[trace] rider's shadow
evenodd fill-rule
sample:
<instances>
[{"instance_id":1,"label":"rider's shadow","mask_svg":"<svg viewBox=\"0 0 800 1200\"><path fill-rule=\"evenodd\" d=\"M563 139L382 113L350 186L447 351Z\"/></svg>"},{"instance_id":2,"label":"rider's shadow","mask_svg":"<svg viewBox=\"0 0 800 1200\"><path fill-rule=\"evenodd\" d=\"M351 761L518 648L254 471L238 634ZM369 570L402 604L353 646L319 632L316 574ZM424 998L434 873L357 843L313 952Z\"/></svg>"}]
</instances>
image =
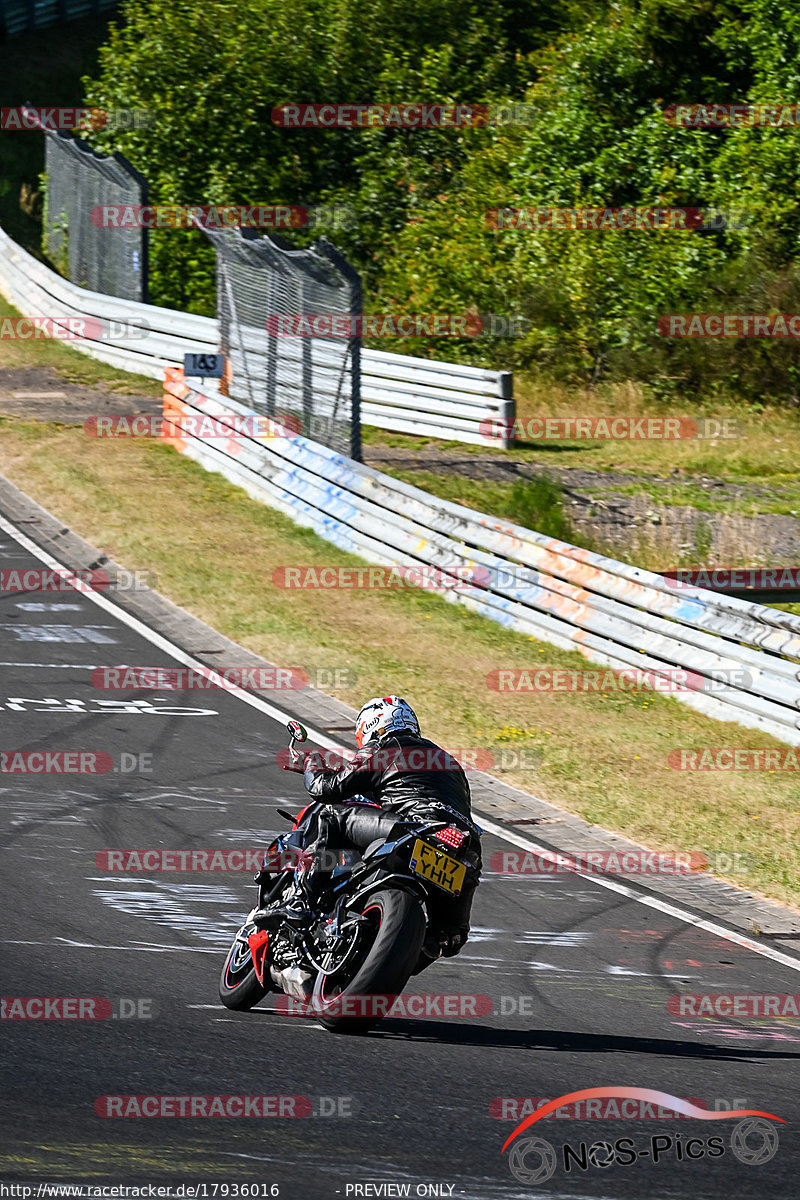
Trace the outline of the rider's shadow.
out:
<instances>
[{"instance_id":1,"label":"rider's shadow","mask_svg":"<svg viewBox=\"0 0 800 1200\"><path fill-rule=\"evenodd\" d=\"M389 1038L465 1046L479 1046L498 1049L522 1049L582 1053L629 1053L658 1055L666 1057L712 1059L720 1061L743 1062L755 1059L772 1060L800 1059L800 1052L736 1047L717 1044L609 1034L584 1033L563 1030L505 1029L484 1025L456 1023L418 1019L394 1018L388 1016L366 1036L374 1038Z\"/></svg>"}]
</instances>

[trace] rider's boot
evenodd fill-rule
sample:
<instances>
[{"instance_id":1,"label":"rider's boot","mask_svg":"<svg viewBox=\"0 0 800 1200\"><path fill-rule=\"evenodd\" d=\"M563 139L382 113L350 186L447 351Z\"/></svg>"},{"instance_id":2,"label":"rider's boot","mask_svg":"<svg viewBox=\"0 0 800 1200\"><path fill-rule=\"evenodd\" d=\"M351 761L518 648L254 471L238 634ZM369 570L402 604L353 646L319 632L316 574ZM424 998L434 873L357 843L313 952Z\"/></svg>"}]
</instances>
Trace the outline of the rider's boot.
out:
<instances>
[{"instance_id":1,"label":"rider's boot","mask_svg":"<svg viewBox=\"0 0 800 1200\"><path fill-rule=\"evenodd\" d=\"M309 890L305 882L300 883L296 875L277 908L272 909L272 914L297 929L306 928L310 925L313 915L312 900L309 894Z\"/></svg>"},{"instance_id":2,"label":"rider's boot","mask_svg":"<svg viewBox=\"0 0 800 1200\"><path fill-rule=\"evenodd\" d=\"M291 883L276 907L270 906L268 910L261 910L268 919L284 921L297 930L308 928L313 920L329 878L329 872L323 870L315 861L308 869L305 865L295 870Z\"/></svg>"}]
</instances>

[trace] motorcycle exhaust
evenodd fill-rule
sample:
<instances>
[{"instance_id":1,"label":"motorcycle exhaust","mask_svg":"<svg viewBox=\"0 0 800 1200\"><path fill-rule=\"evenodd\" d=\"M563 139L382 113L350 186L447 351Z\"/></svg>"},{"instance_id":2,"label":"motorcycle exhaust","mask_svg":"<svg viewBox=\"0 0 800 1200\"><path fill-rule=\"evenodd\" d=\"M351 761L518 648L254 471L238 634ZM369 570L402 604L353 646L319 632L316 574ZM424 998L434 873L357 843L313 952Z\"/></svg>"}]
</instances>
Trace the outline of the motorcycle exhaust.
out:
<instances>
[{"instance_id":1,"label":"motorcycle exhaust","mask_svg":"<svg viewBox=\"0 0 800 1200\"><path fill-rule=\"evenodd\" d=\"M273 981L286 995L301 999L306 999L312 994L314 975L298 966L287 967L279 969L273 965L270 968L270 974Z\"/></svg>"}]
</instances>

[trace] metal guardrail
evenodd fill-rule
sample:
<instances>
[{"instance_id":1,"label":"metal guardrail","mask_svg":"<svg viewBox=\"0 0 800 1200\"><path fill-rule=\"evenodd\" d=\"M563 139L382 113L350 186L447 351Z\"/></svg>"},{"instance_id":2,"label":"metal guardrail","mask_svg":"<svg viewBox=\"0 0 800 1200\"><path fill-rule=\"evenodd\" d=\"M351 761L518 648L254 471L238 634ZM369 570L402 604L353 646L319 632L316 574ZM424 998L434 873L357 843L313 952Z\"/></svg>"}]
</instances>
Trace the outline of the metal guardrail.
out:
<instances>
[{"instance_id":1,"label":"metal guardrail","mask_svg":"<svg viewBox=\"0 0 800 1200\"><path fill-rule=\"evenodd\" d=\"M215 353L218 347L217 322L213 319L114 297L84 289L64 279L22 248L0 228L0 292L26 317L42 317L60 320L91 317L103 321L103 336L69 341L72 347L113 367L161 379L165 369L183 361L184 353L193 351Z\"/></svg>"},{"instance_id":2,"label":"metal guardrail","mask_svg":"<svg viewBox=\"0 0 800 1200\"><path fill-rule=\"evenodd\" d=\"M442 589L444 596L504 625L611 667L636 667L665 676L677 666L704 677L715 689L674 692L675 697L708 715L762 730L795 746L800 741L800 617L700 589L676 588L662 577L440 499L298 436L265 440L232 432L231 440L206 441L190 436L170 439L180 451L244 488L252 497L277 508L336 545L375 564L436 567L454 586ZM219 420L251 412L210 387L188 386L178 368L166 373L164 415L207 414Z\"/></svg>"},{"instance_id":3,"label":"metal guardrail","mask_svg":"<svg viewBox=\"0 0 800 1200\"><path fill-rule=\"evenodd\" d=\"M265 442L239 435L223 446L189 439L178 448L337 545L374 563L436 566L455 583L444 595L511 628L527 632L564 649L577 649L589 660L613 666L633 666L659 672L678 666L718 682L714 692L674 693L684 702L712 716L759 728L796 746L800 740L800 617L705 590L672 587L665 578L438 499L300 437ZM251 410L211 389L188 389L175 365L186 351L215 352L218 342L216 320L96 294L68 283L14 243L0 229L0 290L24 315L61 319L91 316L129 328L124 336L74 342L73 346L113 366L153 377L168 375L167 403L217 415L247 413ZM450 387L466 368L368 351L390 384L394 371L410 390ZM486 585L467 585L457 574L460 567L485 568ZM418 362L429 375L402 379L400 366L414 372ZM725 679L732 671L747 675L747 683L731 684ZM139 337L130 337L131 322L140 322ZM518 579L521 566L529 569L525 582Z\"/></svg>"},{"instance_id":4,"label":"metal guardrail","mask_svg":"<svg viewBox=\"0 0 800 1200\"><path fill-rule=\"evenodd\" d=\"M475 444L507 448L512 442L508 437L486 434L487 427L498 431L512 428L515 416L512 372L496 371L382 351L362 349L362 364L361 423L391 430Z\"/></svg>"},{"instance_id":5,"label":"metal guardrail","mask_svg":"<svg viewBox=\"0 0 800 1200\"><path fill-rule=\"evenodd\" d=\"M165 369L183 361L185 352L215 353L220 346L218 321L161 307L111 297L72 285L22 248L0 228L0 291L23 315L56 318L91 316L121 324L139 322L141 335L122 334L70 343L74 348L117 368L160 379ZM511 428L515 416L512 388L512 374L363 348L361 352L361 423L385 429L486 445L481 427ZM325 356L325 341L313 338L313 354ZM490 444L496 447L511 444L493 436ZM248 367L258 383L257 371L250 362ZM245 364L233 361L234 371Z\"/></svg>"}]
</instances>

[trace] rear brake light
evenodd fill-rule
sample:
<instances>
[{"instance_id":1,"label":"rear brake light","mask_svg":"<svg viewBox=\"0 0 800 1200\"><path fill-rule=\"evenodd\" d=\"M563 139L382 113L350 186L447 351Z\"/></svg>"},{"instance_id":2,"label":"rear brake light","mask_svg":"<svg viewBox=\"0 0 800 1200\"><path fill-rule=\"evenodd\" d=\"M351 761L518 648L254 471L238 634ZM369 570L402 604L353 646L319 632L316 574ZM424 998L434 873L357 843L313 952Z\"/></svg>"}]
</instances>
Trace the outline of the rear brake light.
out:
<instances>
[{"instance_id":1,"label":"rear brake light","mask_svg":"<svg viewBox=\"0 0 800 1200\"><path fill-rule=\"evenodd\" d=\"M460 830L455 826L449 826L432 834L433 838L453 848L459 848L467 839L467 835Z\"/></svg>"}]
</instances>

